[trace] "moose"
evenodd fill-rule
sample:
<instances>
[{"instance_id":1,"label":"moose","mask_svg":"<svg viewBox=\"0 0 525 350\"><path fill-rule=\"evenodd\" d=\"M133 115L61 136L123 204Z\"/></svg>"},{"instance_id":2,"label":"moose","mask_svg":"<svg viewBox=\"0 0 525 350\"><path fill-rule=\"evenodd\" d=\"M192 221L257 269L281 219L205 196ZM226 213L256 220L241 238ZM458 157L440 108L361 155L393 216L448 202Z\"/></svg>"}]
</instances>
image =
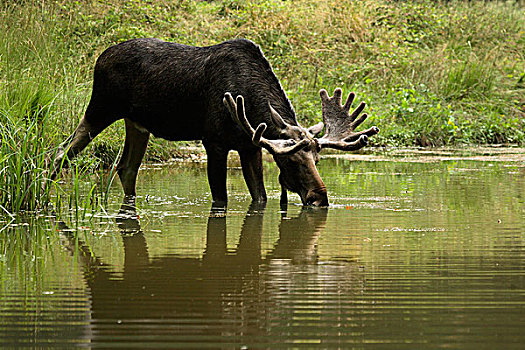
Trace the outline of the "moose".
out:
<instances>
[{"instance_id":1,"label":"moose","mask_svg":"<svg viewBox=\"0 0 525 350\"><path fill-rule=\"evenodd\" d=\"M341 89L337 88L331 98L325 89L320 90L323 122L307 128L300 126L291 103L259 46L247 39L237 39L206 47L194 47L150 38L130 40L108 48L98 58L95 66L91 99L84 115L75 131L60 147L55 158L51 177L55 178L65 156L71 159L85 148L100 132L119 119L125 119L126 138L123 152L116 168L126 197L134 199L137 174L146 150L150 134L169 140L201 140L207 154L207 173L212 196L212 207L227 207L226 177L227 173L227 155L231 149L239 153L243 175L253 202L266 202L267 198L263 180L262 147L271 153L280 171L279 179L282 189L280 203L286 205L288 191L298 193L303 205L328 206L327 190L316 168L320 151L326 147L346 151L358 150L368 144L368 138L378 133L379 129L374 126L359 132L354 131L367 117L363 112L366 104L362 102L351 112L355 94L351 92L343 106Z\"/></svg>"}]
</instances>

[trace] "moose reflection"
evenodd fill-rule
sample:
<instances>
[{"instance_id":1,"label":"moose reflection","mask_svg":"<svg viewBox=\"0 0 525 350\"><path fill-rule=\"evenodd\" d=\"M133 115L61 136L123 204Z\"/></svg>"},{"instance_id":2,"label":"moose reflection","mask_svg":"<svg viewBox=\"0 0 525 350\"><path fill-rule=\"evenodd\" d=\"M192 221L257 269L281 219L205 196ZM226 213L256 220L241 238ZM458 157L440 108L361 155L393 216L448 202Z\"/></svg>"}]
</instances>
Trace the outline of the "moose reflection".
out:
<instances>
[{"instance_id":1,"label":"moose reflection","mask_svg":"<svg viewBox=\"0 0 525 350\"><path fill-rule=\"evenodd\" d=\"M268 274L269 266L300 266L316 262L317 258L316 244L327 220L327 208L303 208L297 217L290 218L283 215L279 227L279 238L272 251L263 257L261 253L261 238L263 230L264 205L252 204L246 214L236 250L226 249L227 219L224 212L211 211L207 224L206 247L202 258L191 258L174 255L150 259L146 239L132 205L124 204L117 222L123 233L122 237L125 254L123 273L110 272L109 267L82 242L78 243L69 230L63 230L65 246L72 252L76 252L82 266L84 277L90 292L91 304L91 340L106 342L134 339L145 339L152 334L169 335L171 340L182 338L186 340L199 336L233 336L266 334L265 329L272 320L272 290L275 286Z\"/></svg>"}]
</instances>

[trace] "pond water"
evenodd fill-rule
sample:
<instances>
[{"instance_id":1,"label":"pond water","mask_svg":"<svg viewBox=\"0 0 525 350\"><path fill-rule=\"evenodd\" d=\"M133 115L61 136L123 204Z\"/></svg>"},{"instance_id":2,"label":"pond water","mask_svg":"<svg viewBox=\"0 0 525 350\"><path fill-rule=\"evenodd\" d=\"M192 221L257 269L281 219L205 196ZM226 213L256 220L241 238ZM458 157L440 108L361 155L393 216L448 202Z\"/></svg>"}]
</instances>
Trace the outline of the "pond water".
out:
<instances>
[{"instance_id":1,"label":"pond water","mask_svg":"<svg viewBox=\"0 0 525 350\"><path fill-rule=\"evenodd\" d=\"M139 176L136 218L118 216L122 193L118 181L112 186L110 206L78 217L72 214L31 216L11 222L3 217L0 238L0 348L30 347L157 348L340 348L418 349L425 348L523 349L525 342L525 162L522 156L477 159L453 155L396 156L326 157L320 163L319 171L327 186L332 206L328 209L302 209L299 197L291 194L287 212L280 210L277 170L273 163L265 163L265 180L270 199L265 208L252 206L237 160L231 159L229 173L229 207L227 212L210 212L210 198L204 164L194 163L144 168Z\"/></svg>"}]
</instances>

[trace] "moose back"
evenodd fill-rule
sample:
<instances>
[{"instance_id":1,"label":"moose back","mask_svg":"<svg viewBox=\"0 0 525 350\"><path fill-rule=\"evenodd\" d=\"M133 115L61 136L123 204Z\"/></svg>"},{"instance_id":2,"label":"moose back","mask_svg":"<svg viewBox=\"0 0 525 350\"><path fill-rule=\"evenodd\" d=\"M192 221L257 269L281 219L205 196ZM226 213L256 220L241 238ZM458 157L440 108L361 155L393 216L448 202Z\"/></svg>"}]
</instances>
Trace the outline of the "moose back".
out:
<instances>
[{"instance_id":1,"label":"moose back","mask_svg":"<svg viewBox=\"0 0 525 350\"><path fill-rule=\"evenodd\" d=\"M101 54L95 65L92 95L85 114L74 132L61 146L54 162L53 179L66 156L72 158L80 152L104 129L119 119L125 119L126 135L124 149L117 168L126 198L134 198L137 174L145 152L150 134L170 140L202 140L208 159L208 178L214 206L227 206L226 180L228 151L233 150L239 152L244 178L254 202L266 202L266 194L263 181L262 148L268 149L280 170L279 180L282 188L281 203L287 203L287 191L298 193L304 205L328 206L327 190L316 168L321 149L357 150L367 145L369 137L379 132L376 126L356 133L355 128L368 117L362 112L366 104L361 103L354 111L350 110L355 95L351 92L343 106L341 89L336 89L331 98L325 90L320 91L323 122L308 128L299 125L294 110L281 85L259 47L251 41L238 39L207 47L193 47L149 38L132 40L110 47ZM317 137L324 129L324 136Z\"/></svg>"}]
</instances>

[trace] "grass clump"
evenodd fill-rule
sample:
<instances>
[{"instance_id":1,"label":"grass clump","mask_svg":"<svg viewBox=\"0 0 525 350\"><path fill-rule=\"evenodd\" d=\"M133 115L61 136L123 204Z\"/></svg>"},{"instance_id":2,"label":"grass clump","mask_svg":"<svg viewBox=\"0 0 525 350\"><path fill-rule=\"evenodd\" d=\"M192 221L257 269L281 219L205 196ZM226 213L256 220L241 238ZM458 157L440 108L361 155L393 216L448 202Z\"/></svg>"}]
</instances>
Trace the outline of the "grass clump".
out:
<instances>
[{"instance_id":1,"label":"grass clump","mask_svg":"<svg viewBox=\"0 0 525 350\"><path fill-rule=\"evenodd\" d=\"M10 110L0 109L0 165L0 208L9 214L25 210L35 210L40 208L41 203L49 200L50 188L51 184L47 179L48 142L50 141L46 132L49 109L52 97L44 95L38 90L33 94L29 94L23 99L13 103Z\"/></svg>"}]
</instances>

